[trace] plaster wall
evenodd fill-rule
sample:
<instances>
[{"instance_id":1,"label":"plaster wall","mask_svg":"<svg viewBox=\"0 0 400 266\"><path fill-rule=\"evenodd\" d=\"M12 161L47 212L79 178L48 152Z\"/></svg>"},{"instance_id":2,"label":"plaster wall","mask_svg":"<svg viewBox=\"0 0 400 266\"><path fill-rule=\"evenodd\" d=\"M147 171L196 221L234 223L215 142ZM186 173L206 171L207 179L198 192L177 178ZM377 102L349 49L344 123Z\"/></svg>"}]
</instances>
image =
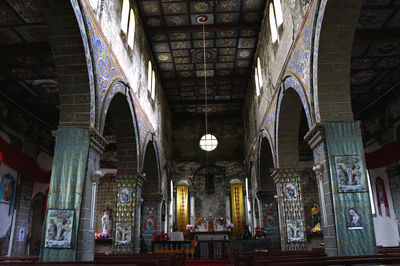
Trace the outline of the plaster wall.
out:
<instances>
[{"instance_id":1,"label":"plaster wall","mask_svg":"<svg viewBox=\"0 0 400 266\"><path fill-rule=\"evenodd\" d=\"M394 210L392 194L390 185L388 177L386 172L386 168L384 166L383 168L371 169L369 170L369 174L371 182L372 193L373 199L373 203L375 207L375 215L373 216L373 220L375 232L376 242L377 245L388 246L398 246L400 242L400 238L398 228L398 219ZM384 184L388 202L390 218L386 214L386 209L383 203L380 204L382 213L381 216L378 211L378 205L376 187L376 180L378 176L383 179ZM376 141L375 143L365 148L365 152L372 152L380 148L380 146Z\"/></svg>"},{"instance_id":2,"label":"plaster wall","mask_svg":"<svg viewBox=\"0 0 400 266\"><path fill-rule=\"evenodd\" d=\"M303 21L310 5L305 1L289 0L291 1L281 1L283 17L283 23L278 29L278 40L272 43L269 19L269 6L267 5L265 10L254 60L255 65L258 56L260 58L262 71L262 86L259 97L256 95L254 77L254 65L253 67L243 110L244 128L245 150L248 154L251 145L253 144L257 136L259 128L270 105L274 94L279 90L280 79L289 58L291 50L295 43L297 36L300 32Z\"/></svg>"}]
</instances>

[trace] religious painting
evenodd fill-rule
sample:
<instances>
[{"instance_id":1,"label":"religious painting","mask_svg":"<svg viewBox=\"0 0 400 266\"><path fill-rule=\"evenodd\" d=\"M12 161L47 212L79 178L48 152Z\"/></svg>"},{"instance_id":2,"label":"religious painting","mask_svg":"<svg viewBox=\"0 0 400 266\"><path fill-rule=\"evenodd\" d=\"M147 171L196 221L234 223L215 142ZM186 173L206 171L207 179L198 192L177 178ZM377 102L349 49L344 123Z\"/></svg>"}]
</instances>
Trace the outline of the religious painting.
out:
<instances>
[{"instance_id":1,"label":"religious painting","mask_svg":"<svg viewBox=\"0 0 400 266\"><path fill-rule=\"evenodd\" d=\"M353 207L351 208L347 208L346 211L347 221L348 229L350 230L363 229L362 218L360 212L357 207Z\"/></svg>"},{"instance_id":2,"label":"religious painting","mask_svg":"<svg viewBox=\"0 0 400 266\"><path fill-rule=\"evenodd\" d=\"M287 199L292 199L297 198L297 188L295 183L291 182L289 183L284 183L283 185L285 197Z\"/></svg>"},{"instance_id":3,"label":"religious painting","mask_svg":"<svg viewBox=\"0 0 400 266\"><path fill-rule=\"evenodd\" d=\"M116 223L115 244L118 245L130 244L131 242L131 223L127 222L118 222Z\"/></svg>"},{"instance_id":4,"label":"religious painting","mask_svg":"<svg viewBox=\"0 0 400 266\"><path fill-rule=\"evenodd\" d=\"M287 228L287 232L288 242L302 242L305 240L304 235L304 224L303 220L299 219L295 219L293 220L286 220Z\"/></svg>"},{"instance_id":5,"label":"religious painting","mask_svg":"<svg viewBox=\"0 0 400 266\"><path fill-rule=\"evenodd\" d=\"M10 204L12 204L13 200L15 197L15 181L12 175L7 174L2 177L2 178L0 186L0 195L1 203Z\"/></svg>"},{"instance_id":6,"label":"religious painting","mask_svg":"<svg viewBox=\"0 0 400 266\"><path fill-rule=\"evenodd\" d=\"M266 231L277 231L278 229L278 220L277 213L274 211L269 211L271 212L266 212L263 216L263 226Z\"/></svg>"},{"instance_id":7,"label":"religious painting","mask_svg":"<svg viewBox=\"0 0 400 266\"><path fill-rule=\"evenodd\" d=\"M156 218L154 215L147 215L149 216L145 216L143 226L143 232L146 233L151 233L156 232L156 227L157 223Z\"/></svg>"},{"instance_id":8,"label":"religious painting","mask_svg":"<svg viewBox=\"0 0 400 266\"><path fill-rule=\"evenodd\" d=\"M367 184L366 179L363 168L362 159L359 155L344 155L342 156L335 156L335 160L337 177L339 182L339 192L367 192Z\"/></svg>"},{"instance_id":9,"label":"religious painting","mask_svg":"<svg viewBox=\"0 0 400 266\"><path fill-rule=\"evenodd\" d=\"M47 213L45 235L45 242L44 247L51 248L71 248L72 231L74 220L74 209L49 209Z\"/></svg>"},{"instance_id":10,"label":"religious painting","mask_svg":"<svg viewBox=\"0 0 400 266\"><path fill-rule=\"evenodd\" d=\"M123 187L119 188L119 203L124 204L129 204L131 201L131 188L127 187Z\"/></svg>"}]
</instances>

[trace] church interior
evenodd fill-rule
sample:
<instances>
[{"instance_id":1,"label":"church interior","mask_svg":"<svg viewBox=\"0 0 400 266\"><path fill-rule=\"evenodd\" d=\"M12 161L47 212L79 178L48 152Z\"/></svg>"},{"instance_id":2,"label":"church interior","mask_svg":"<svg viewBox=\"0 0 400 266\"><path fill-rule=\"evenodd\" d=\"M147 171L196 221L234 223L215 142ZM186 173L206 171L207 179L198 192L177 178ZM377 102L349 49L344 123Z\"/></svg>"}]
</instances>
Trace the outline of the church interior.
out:
<instances>
[{"instance_id":1,"label":"church interior","mask_svg":"<svg viewBox=\"0 0 400 266\"><path fill-rule=\"evenodd\" d=\"M400 262L400 0L56 0L1 0L0 8L0 263L76 263L84 261L94 263L144 265L330 265L345 261L363 264Z\"/></svg>"}]
</instances>

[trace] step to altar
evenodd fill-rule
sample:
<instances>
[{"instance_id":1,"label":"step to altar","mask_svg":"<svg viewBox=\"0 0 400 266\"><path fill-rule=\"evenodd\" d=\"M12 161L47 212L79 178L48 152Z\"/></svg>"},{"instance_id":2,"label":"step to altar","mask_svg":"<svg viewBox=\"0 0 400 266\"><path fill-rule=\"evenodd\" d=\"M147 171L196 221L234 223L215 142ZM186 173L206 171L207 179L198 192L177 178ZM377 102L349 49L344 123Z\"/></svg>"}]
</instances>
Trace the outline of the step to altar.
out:
<instances>
[{"instance_id":1,"label":"step to altar","mask_svg":"<svg viewBox=\"0 0 400 266\"><path fill-rule=\"evenodd\" d=\"M225 265L227 266L234 265L230 263L229 259L189 259L186 261L186 265L194 266L199 265L203 266L216 265Z\"/></svg>"}]
</instances>

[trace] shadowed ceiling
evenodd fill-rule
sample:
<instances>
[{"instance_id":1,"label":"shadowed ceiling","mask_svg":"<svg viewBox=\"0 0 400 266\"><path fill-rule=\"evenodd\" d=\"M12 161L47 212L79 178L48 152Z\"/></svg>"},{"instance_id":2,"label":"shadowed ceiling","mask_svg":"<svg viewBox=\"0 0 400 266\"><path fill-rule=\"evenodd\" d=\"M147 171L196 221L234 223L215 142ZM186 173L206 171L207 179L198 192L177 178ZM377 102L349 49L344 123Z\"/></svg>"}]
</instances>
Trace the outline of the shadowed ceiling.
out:
<instances>
[{"instance_id":1,"label":"shadowed ceiling","mask_svg":"<svg viewBox=\"0 0 400 266\"><path fill-rule=\"evenodd\" d=\"M240 113L249 80L261 22L266 1L256 0L192 1L158 1L140 0L137 1L145 30L151 43L152 49L159 71L168 101L174 114L203 114L205 110L204 102L205 98L204 75L207 74L208 113L213 114L236 114ZM203 44L202 25L197 22L196 18L203 14L207 16L208 21L205 25L206 51L207 71L204 71L203 60Z\"/></svg>"},{"instance_id":2,"label":"shadowed ceiling","mask_svg":"<svg viewBox=\"0 0 400 266\"><path fill-rule=\"evenodd\" d=\"M26 113L30 113L44 122L50 129L54 129L58 126L59 112L57 107L58 103L58 96L57 75L53 56L47 34L47 30L38 11L41 1L27 0L1 0L0 6L0 97L11 101Z\"/></svg>"},{"instance_id":3,"label":"shadowed ceiling","mask_svg":"<svg viewBox=\"0 0 400 266\"><path fill-rule=\"evenodd\" d=\"M370 112L376 112L376 108L381 105L385 105L393 99L394 94L400 91L400 0L366 0L360 13L353 46L351 68L351 93L353 110L356 119L361 119L366 114Z\"/></svg>"}]
</instances>

